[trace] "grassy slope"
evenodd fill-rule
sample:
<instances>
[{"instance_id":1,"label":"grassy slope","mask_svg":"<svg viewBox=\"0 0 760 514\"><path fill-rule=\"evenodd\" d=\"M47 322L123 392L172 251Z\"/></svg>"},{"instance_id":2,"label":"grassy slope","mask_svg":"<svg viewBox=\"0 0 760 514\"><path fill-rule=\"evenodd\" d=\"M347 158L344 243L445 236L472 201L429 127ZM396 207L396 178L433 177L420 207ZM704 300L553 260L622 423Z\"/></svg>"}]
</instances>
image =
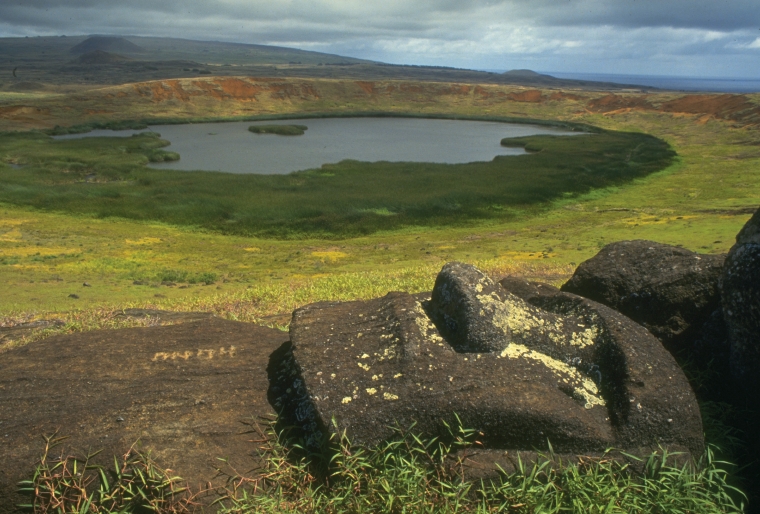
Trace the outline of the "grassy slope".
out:
<instances>
[{"instance_id":1,"label":"grassy slope","mask_svg":"<svg viewBox=\"0 0 760 514\"><path fill-rule=\"evenodd\" d=\"M437 270L448 260L474 262L495 273L521 273L559 283L572 272L573 265L591 256L604 244L621 239L643 238L680 245L700 252L725 252L760 198L760 174L756 147L746 143L758 140L756 129L733 126L729 122L655 112L621 111L607 116L583 108L585 100L548 101L543 104L512 101L496 95L501 89L490 86L491 97L478 96L472 87L467 95L450 85L426 85L381 97L363 93L354 83L315 84L321 88L317 97L299 93L284 100L264 95L255 107L259 112L293 112L299 109L321 112L329 107L350 110L380 108L432 113L493 114L586 122L612 129L643 131L667 140L679 154L679 161L667 170L627 185L557 202L556 208L547 213L506 222L485 221L473 226L453 228L407 228L334 242L321 240L286 241L222 235L155 223L45 213L5 205L0 207L0 279L8 292L0 297L0 312L8 318L58 316L72 322L64 330L101 326L112 319L103 313L129 304L173 309L209 309L227 317L252 320L282 312L285 315L296 306L319 299L377 296L394 289L420 290L430 288ZM176 99L154 101L154 97L135 94L133 85L120 89L127 94L125 107L117 117L142 118L152 108L156 115L171 116L181 112L195 116L208 115L212 107L221 115L241 114L252 105L202 96L183 104ZM42 115L33 112L24 115L30 125L91 121L97 117L84 112L84 103L69 98L70 118L65 118L61 101L45 99L39 101ZM214 286L151 287L151 285L133 285L134 279L151 281L156 286L164 270L194 275L213 271L220 278ZM115 105L116 97L106 98L113 90L91 100L94 106ZM297 84L300 92L306 91L304 80Z\"/></svg>"}]
</instances>

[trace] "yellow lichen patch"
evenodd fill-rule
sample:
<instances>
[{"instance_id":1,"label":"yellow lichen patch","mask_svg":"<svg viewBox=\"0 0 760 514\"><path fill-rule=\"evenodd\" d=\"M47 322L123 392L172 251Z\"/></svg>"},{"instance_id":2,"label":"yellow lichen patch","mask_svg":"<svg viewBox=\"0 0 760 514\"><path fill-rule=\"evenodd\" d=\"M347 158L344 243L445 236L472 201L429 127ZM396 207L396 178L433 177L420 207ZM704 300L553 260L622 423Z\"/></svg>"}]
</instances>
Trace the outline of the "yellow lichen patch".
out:
<instances>
[{"instance_id":1,"label":"yellow lichen patch","mask_svg":"<svg viewBox=\"0 0 760 514\"><path fill-rule=\"evenodd\" d=\"M443 340L439 335L435 333L435 325L430 320L419 302L415 302L415 306L412 313L416 316L414 320L420 331L421 338L432 342L437 343Z\"/></svg>"},{"instance_id":2,"label":"yellow lichen patch","mask_svg":"<svg viewBox=\"0 0 760 514\"><path fill-rule=\"evenodd\" d=\"M255 247L248 247L244 248L244 251L253 253L257 253L262 251L261 248Z\"/></svg>"},{"instance_id":3,"label":"yellow lichen patch","mask_svg":"<svg viewBox=\"0 0 760 514\"><path fill-rule=\"evenodd\" d=\"M386 392L383 395L383 399L391 401L398 400L399 397L397 395Z\"/></svg>"},{"instance_id":4,"label":"yellow lichen patch","mask_svg":"<svg viewBox=\"0 0 760 514\"><path fill-rule=\"evenodd\" d=\"M125 242L130 245L143 245L156 244L162 241L160 238L152 237L145 237L135 240L126 239Z\"/></svg>"},{"instance_id":5,"label":"yellow lichen patch","mask_svg":"<svg viewBox=\"0 0 760 514\"><path fill-rule=\"evenodd\" d=\"M0 241L7 242L20 242L22 237L21 231L18 229L13 229L13 230L0 234Z\"/></svg>"},{"instance_id":6,"label":"yellow lichen patch","mask_svg":"<svg viewBox=\"0 0 760 514\"><path fill-rule=\"evenodd\" d=\"M326 260L331 262L335 262L340 259L348 257L348 254L340 251L312 251L311 256L318 258L324 261Z\"/></svg>"},{"instance_id":7,"label":"yellow lichen patch","mask_svg":"<svg viewBox=\"0 0 760 514\"><path fill-rule=\"evenodd\" d=\"M501 352L500 356L512 359L524 358L540 362L566 383L572 381L573 391L574 395L585 402L584 407L589 409L597 405L604 406L605 402L602 398L598 396L599 391L595 383L591 380L583 376L575 369L560 361L542 353L534 351L523 345L511 343Z\"/></svg>"},{"instance_id":8,"label":"yellow lichen patch","mask_svg":"<svg viewBox=\"0 0 760 514\"><path fill-rule=\"evenodd\" d=\"M531 252L527 251L509 251L500 255L500 259L513 260L536 260L540 259L556 257L558 255L555 253L548 253L540 251Z\"/></svg>"},{"instance_id":9,"label":"yellow lichen patch","mask_svg":"<svg viewBox=\"0 0 760 514\"><path fill-rule=\"evenodd\" d=\"M371 396L376 394L377 393L377 389L375 388L366 388L366 390L367 394Z\"/></svg>"},{"instance_id":10,"label":"yellow lichen patch","mask_svg":"<svg viewBox=\"0 0 760 514\"><path fill-rule=\"evenodd\" d=\"M358 363L357 363L359 367L365 370L365 371L369 371L370 370L370 366L360 362Z\"/></svg>"},{"instance_id":11,"label":"yellow lichen patch","mask_svg":"<svg viewBox=\"0 0 760 514\"><path fill-rule=\"evenodd\" d=\"M581 332L574 332L571 339L570 344L582 348L595 344L596 339L598 335L598 329L599 328L595 327L585 329Z\"/></svg>"},{"instance_id":12,"label":"yellow lichen patch","mask_svg":"<svg viewBox=\"0 0 760 514\"><path fill-rule=\"evenodd\" d=\"M344 397L341 402L343 404L347 404L351 402L352 400L352 398L350 397Z\"/></svg>"},{"instance_id":13,"label":"yellow lichen patch","mask_svg":"<svg viewBox=\"0 0 760 514\"><path fill-rule=\"evenodd\" d=\"M522 334L535 329L544 328L544 320L533 316L529 313L529 309L525 302L516 298L502 302L501 300L490 295L477 295L480 302L488 308L493 314L493 321L494 325L501 329L507 338L511 334Z\"/></svg>"}]
</instances>

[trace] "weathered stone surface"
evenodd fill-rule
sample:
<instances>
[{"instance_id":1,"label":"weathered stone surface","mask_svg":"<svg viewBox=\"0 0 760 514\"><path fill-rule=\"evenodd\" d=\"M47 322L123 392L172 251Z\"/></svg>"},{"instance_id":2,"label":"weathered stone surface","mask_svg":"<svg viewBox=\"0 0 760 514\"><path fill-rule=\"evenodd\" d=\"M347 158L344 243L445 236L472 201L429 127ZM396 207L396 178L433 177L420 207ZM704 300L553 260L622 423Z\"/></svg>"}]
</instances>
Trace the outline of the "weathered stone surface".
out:
<instances>
[{"instance_id":1,"label":"weathered stone surface","mask_svg":"<svg viewBox=\"0 0 760 514\"><path fill-rule=\"evenodd\" d=\"M41 320L18 323L19 324L4 327L0 327L0 351L4 350L4 347L10 343L20 340L38 331L50 328L59 327L65 325L62 320L53 319L51 320Z\"/></svg>"},{"instance_id":2,"label":"weathered stone surface","mask_svg":"<svg viewBox=\"0 0 760 514\"><path fill-rule=\"evenodd\" d=\"M727 258L721 284L721 294L725 321L728 327L730 344L730 366L735 380L746 393L751 393L756 405L760 406L757 392L760 387L760 208L747 223L737 236L736 243L731 249Z\"/></svg>"},{"instance_id":3,"label":"weathered stone surface","mask_svg":"<svg viewBox=\"0 0 760 514\"><path fill-rule=\"evenodd\" d=\"M176 324L204 320L215 317L214 313L204 312L193 312L171 311L152 309L143 309L132 308L125 309L115 314L116 318L150 318L156 320L156 324Z\"/></svg>"},{"instance_id":4,"label":"weathered stone surface","mask_svg":"<svg viewBox=\"0 0 760 514\"><path fill-rule=\"evenodd\" d=\"M580 350L592 344L597 335L593 327L585 328L575 319L566 319L534 307L507 292L475 267L457 262L445 264L437 278L430 303L426 305L427 313L454 350L461 353L503 351L510 343L530 344L532 348L551 355L564 356L565 350L557 347L575 346Z\"/></svg>"},{"instance_id":5,"label":"weathered stone surface","mask_svg":"<svg viewBox=\"0 0 760 514\"><path fill-rule=\"evenodd\" d=\"M662 341L669 350L676 351L692 347L702 328L703 323L714 312L720 309L720 296L718 286L725 255L698 254L685 249L643 240L617 242L607 245L595 256L580 265L573 276L561 289L590 299L611 307L643 325Z\"/></svg>"},{"instance_id":6,"label":"weathered stone surface","mask_svg":"<svg viewBox=\"0 0 760 514\"><path fill-rule=\"evenodd\" d=\"M43 448L42 436L57 432L71 437L65 442L66 450L78 454L102 449L102 464L112 468L114 455L121 455L138 441L137 449L149 450L159 465L170 468L185 479L196 492L214 477L219 457L227 457L241 471L249 471L257 461L244 422L273 412L266 398L268 385L267 368L270 354L288 339L282 331L215 318L172 326L108 330L54 337L3 353L0 382L0 513L12 512L21 499L16 494L16 482L30 477Z\"/></svg>"},{"instance_id":7,"label":"weathered stone surface","mask_svg":"<svg viewBox=\"0 0 760 514\"><path fill-rule=\"evenodd\" d=\"M737 423L744 443L738 462L745 467L744 475L747 480L745 489L749 495L750 512L760 512L760 393L760 308L760 209L758 209L736 237L736 243L731 249L727 257L721 282L721 295L725 322L728 328L730 352L729 364L731 380L724 381L731 386L731 399L741 413Z\"/></svg>"},{"instance_id":8,"label":"weathered stone surface","mask_svg":"<svg viewBox=\"0 0 760 514\"><path fill-rule=\"evenodd\" d=\"M479 429L485 448L518 451L545 447L548 438L557 452L574 454L599 453L611 446L642 454L661 445L698 454L703 448L702 426L697 402L681 370L659 341L639 325L606 307L574 295L527 286L521 292L531 303L500 288L476 269L453 263L435 286L463 278L449 292L454 296L395 293L371 301L313 304L295 311L291 325L291 346L273 366L275 374L269 398L288 421L303 429L309 444L319 447L328 433L345 430L354 443L375 444L392 435L394 424L430 435L440 434L442 420L452 424L457 413L465 426ZM451 303L464 302L472 315L480 315L479 306L486 314L480 324L458 321L455 336L441 311L457 321L462 316L449 308ZM456 333L462 325L478 335L478 345L495 351L461 351L478 346Z\"/></svg>"}]
</instances>

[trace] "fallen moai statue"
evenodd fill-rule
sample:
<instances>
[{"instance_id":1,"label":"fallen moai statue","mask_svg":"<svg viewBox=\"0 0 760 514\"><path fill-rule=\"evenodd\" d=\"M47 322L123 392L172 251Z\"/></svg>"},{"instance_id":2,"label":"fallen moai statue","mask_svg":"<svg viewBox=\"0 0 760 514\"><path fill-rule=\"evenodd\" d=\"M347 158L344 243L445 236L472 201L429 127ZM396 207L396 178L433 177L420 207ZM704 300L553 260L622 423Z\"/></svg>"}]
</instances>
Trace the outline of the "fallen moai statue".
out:
<instances>
[{"instance_id":1,"label":"fallen moai statue","mask_svg":"<svg viewBox=\"0 0 760 514\"><path fill-rule=\"evenodd\" d=\"M392 436L394 427L409 428L428 436L441 435L442 421L453 424L457 414L464 426L478 430L483 447L503 451L546 449L547 439L558 453L576 455L598 454L612 447L640 455L664 447L698 456L703 450L703 430L696 398L676 361L646 329L603 305L550 287L542 288L516 281L497 284L473 266L454 262L444 265L431 294L390 293L379 299L339 303L318 303L295 310L290 328L291 344L269 368L275 372L268 397L285 421L301 430L307 445L319 449L331 432L345 432L354 443L374 444Z\"/></svg>"}]
</instances>

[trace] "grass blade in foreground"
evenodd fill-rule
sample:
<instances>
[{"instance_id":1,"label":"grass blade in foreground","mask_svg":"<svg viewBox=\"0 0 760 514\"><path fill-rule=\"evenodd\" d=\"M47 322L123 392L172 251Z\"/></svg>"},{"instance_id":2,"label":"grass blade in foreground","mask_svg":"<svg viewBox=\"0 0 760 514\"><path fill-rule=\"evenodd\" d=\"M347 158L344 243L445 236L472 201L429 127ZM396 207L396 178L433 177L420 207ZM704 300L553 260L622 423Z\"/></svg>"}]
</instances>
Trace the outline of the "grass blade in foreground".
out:
<instances>
[{"instance_id":1,"label":"grass blade in foreground","mask_svg":"<svg viewBox=\"0 0 760 514\"><path fill-rule=\"evenodd\" d=\"M726 483L725 463L714 460L712 450L707 451L697 466L673 467L667 454L657 453L647 459L644 474L632 472L627 466L612 459L590 459L579 465L563 465L551 453L533 466L521 465L519 471L494 482L468 482L463 479L463 455L475 445L473 431L459 428L450 431L453 436L448 443L437 439L426 441L407 431L397 431L397 437L381 446L369 449L353 447L344 435L334 442L329 455L306 455L298 444L287 443L283 436L261 448L267 461L260 477L244 480L236 475L229 481L248 484L229 494L222 502L222 513L254 512L261 513L289 512L324 513L479 513L495 512L554 513L562 512L587 513L744 513L744 495Z\"/></svg>"}]
</instances>

